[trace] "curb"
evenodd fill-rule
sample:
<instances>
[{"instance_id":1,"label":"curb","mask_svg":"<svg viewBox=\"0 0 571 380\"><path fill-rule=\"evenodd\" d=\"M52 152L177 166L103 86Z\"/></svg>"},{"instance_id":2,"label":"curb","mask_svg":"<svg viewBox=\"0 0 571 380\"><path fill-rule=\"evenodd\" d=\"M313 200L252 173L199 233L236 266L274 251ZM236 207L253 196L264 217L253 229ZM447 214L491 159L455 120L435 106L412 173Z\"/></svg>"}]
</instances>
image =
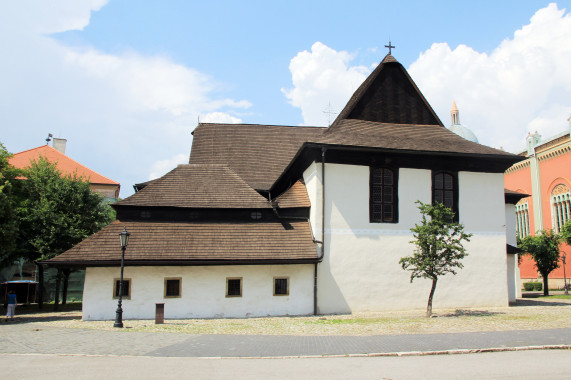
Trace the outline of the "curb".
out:
<instances>
[{"instance_id":1,"label":"curb","mask_svg":"<svg viewBox=\"0 0 571 380\"><path fill-rule=\"evenodd\" d=\"M265 356L267 357L251 356L225 357L226 356L201 357L171 356L126 355L87 354L60 354L28 353L22 354L16 353L0 353L0 356L5 355L19 355L38 356L49 355L79 357L102 357L147 358L189 358L206 360L235 359L305 359L328 358L345 358L368 357L399 357L422 356L449 355L457 355L483 353L538 350L571 350L571 345L548 345L492 348L472 349L458 349L450 350L428 351L395 352L379 353L349 354L300 355L296 356Z\"/></svg>"}]
</instances>

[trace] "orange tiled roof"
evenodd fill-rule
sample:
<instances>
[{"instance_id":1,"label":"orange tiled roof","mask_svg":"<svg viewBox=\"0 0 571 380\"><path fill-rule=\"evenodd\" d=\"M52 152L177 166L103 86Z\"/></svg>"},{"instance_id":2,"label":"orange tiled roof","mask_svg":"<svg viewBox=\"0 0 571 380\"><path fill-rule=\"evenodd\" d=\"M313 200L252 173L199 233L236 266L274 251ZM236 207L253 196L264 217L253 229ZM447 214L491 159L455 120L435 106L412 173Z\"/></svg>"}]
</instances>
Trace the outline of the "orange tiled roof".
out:
<instances>
[{"instance_id":1,"label":"orange tiled roof","mask_svg":"<svg viewBox=\"0 0 571 380\"><path fill-rule=\"evenodd\" d=\"M9 161L14 167L22 169L28 167L32 161L37 161L41 155L49 161L56 163L56 168L63 173L72 175L76 172L78 176L86 178L91 184L98 184L119 185L119 183L108 178L88 168L48 145L44 145L33 149L14 154L12 158Z\"/></svg>"}]
</instances>

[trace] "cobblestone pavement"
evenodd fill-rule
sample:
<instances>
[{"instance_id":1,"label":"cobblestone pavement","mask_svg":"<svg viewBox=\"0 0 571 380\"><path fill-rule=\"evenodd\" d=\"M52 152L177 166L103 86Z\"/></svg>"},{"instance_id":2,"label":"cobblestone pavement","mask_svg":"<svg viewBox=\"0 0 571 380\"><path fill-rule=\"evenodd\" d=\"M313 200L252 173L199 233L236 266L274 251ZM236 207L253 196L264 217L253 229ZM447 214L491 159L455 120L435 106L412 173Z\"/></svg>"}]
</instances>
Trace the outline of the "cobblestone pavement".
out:
<instances>
[{"instance_id":1,"label":"cobblestone pavement","mask_svg":"<svg viewBox=\"0 0 571 380\"><path fill-rule=\"evenodd\" d=\"M314 336L230 335L198 335L167 333L146 333L123 331L103 331L83 329L71 329L39 326L33 323L23 323L17 324L3 323L0 329L0 354L69 354L92 355L116 355L166 357L261 357L349 355L406 352L423 352L540 346L571 345L571 328L556 329L435 334L357 336Z\"/></svg>"}]
</instances>

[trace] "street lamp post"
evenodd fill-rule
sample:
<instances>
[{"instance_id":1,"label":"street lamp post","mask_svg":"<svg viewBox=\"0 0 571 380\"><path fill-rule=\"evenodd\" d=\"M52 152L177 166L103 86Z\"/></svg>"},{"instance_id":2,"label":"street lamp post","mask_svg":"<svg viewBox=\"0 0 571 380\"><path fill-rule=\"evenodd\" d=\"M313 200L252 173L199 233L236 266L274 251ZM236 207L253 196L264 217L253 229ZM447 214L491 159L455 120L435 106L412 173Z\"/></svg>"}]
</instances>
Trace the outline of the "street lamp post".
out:
<instances>
[{"instance_id":1,"label":"street lamp post","mask_svg":"<svg viewBox=\"0 0 571 380\"><path fill-rule=\"evenodd\" d=\"M563 265L564 277L564 294L567 295L568 295L568 289L566 279L566 273L565 269L566 259L566 255L567 254L563 253L562 258Z\"/></svg>"},{"instance_id":2,"label":"street lamp post","mask_svg":"<svg viewBox=\"0 0 571 380\"><path fill-rule=\"evenodd\" d=\"M124 265L124 261L125 251L128 244L130 234L124 226L123 231L119 233L121 245L122 252L121 259L121 266L119 288L119 295L118 304L116 312L116 319L113 327L123 328L122 315L123 310L122 309L123 282Z\"/></svg>"}]
</instances>

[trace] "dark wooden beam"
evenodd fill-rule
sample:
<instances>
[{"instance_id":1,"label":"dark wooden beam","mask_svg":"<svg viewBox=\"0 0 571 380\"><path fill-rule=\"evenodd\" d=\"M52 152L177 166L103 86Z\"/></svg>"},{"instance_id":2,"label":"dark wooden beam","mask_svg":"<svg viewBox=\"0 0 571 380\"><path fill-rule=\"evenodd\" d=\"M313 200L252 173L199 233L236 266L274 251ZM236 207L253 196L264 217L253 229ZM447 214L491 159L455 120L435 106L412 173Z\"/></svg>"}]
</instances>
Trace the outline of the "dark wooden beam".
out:
<instances>
[{"instance_id":1,"label":"dark wooden beam","mask_svg":"<svg viewBox=\"0 0 571 380\"><path fill-rule=\"evenodd\" d=\"M57 274L56 277L56 287L55 292L54 307L54 311L58 311L59 305L59 298L60 288L62 273L62 268L58 268Z\"/></svg>"},{"instance_id":2,"label":"dark wooden beam","mask_svg":"<svg viewBox=\"0 0 571 380\"><path fill-rule=\"evenodd\" d=\"M68 285L70 273L70 269L63 269L63 277L64 281L63 285L62 304L62 306L67 304L66 303L67 299Z\"/></svg>"}]
</instances>

